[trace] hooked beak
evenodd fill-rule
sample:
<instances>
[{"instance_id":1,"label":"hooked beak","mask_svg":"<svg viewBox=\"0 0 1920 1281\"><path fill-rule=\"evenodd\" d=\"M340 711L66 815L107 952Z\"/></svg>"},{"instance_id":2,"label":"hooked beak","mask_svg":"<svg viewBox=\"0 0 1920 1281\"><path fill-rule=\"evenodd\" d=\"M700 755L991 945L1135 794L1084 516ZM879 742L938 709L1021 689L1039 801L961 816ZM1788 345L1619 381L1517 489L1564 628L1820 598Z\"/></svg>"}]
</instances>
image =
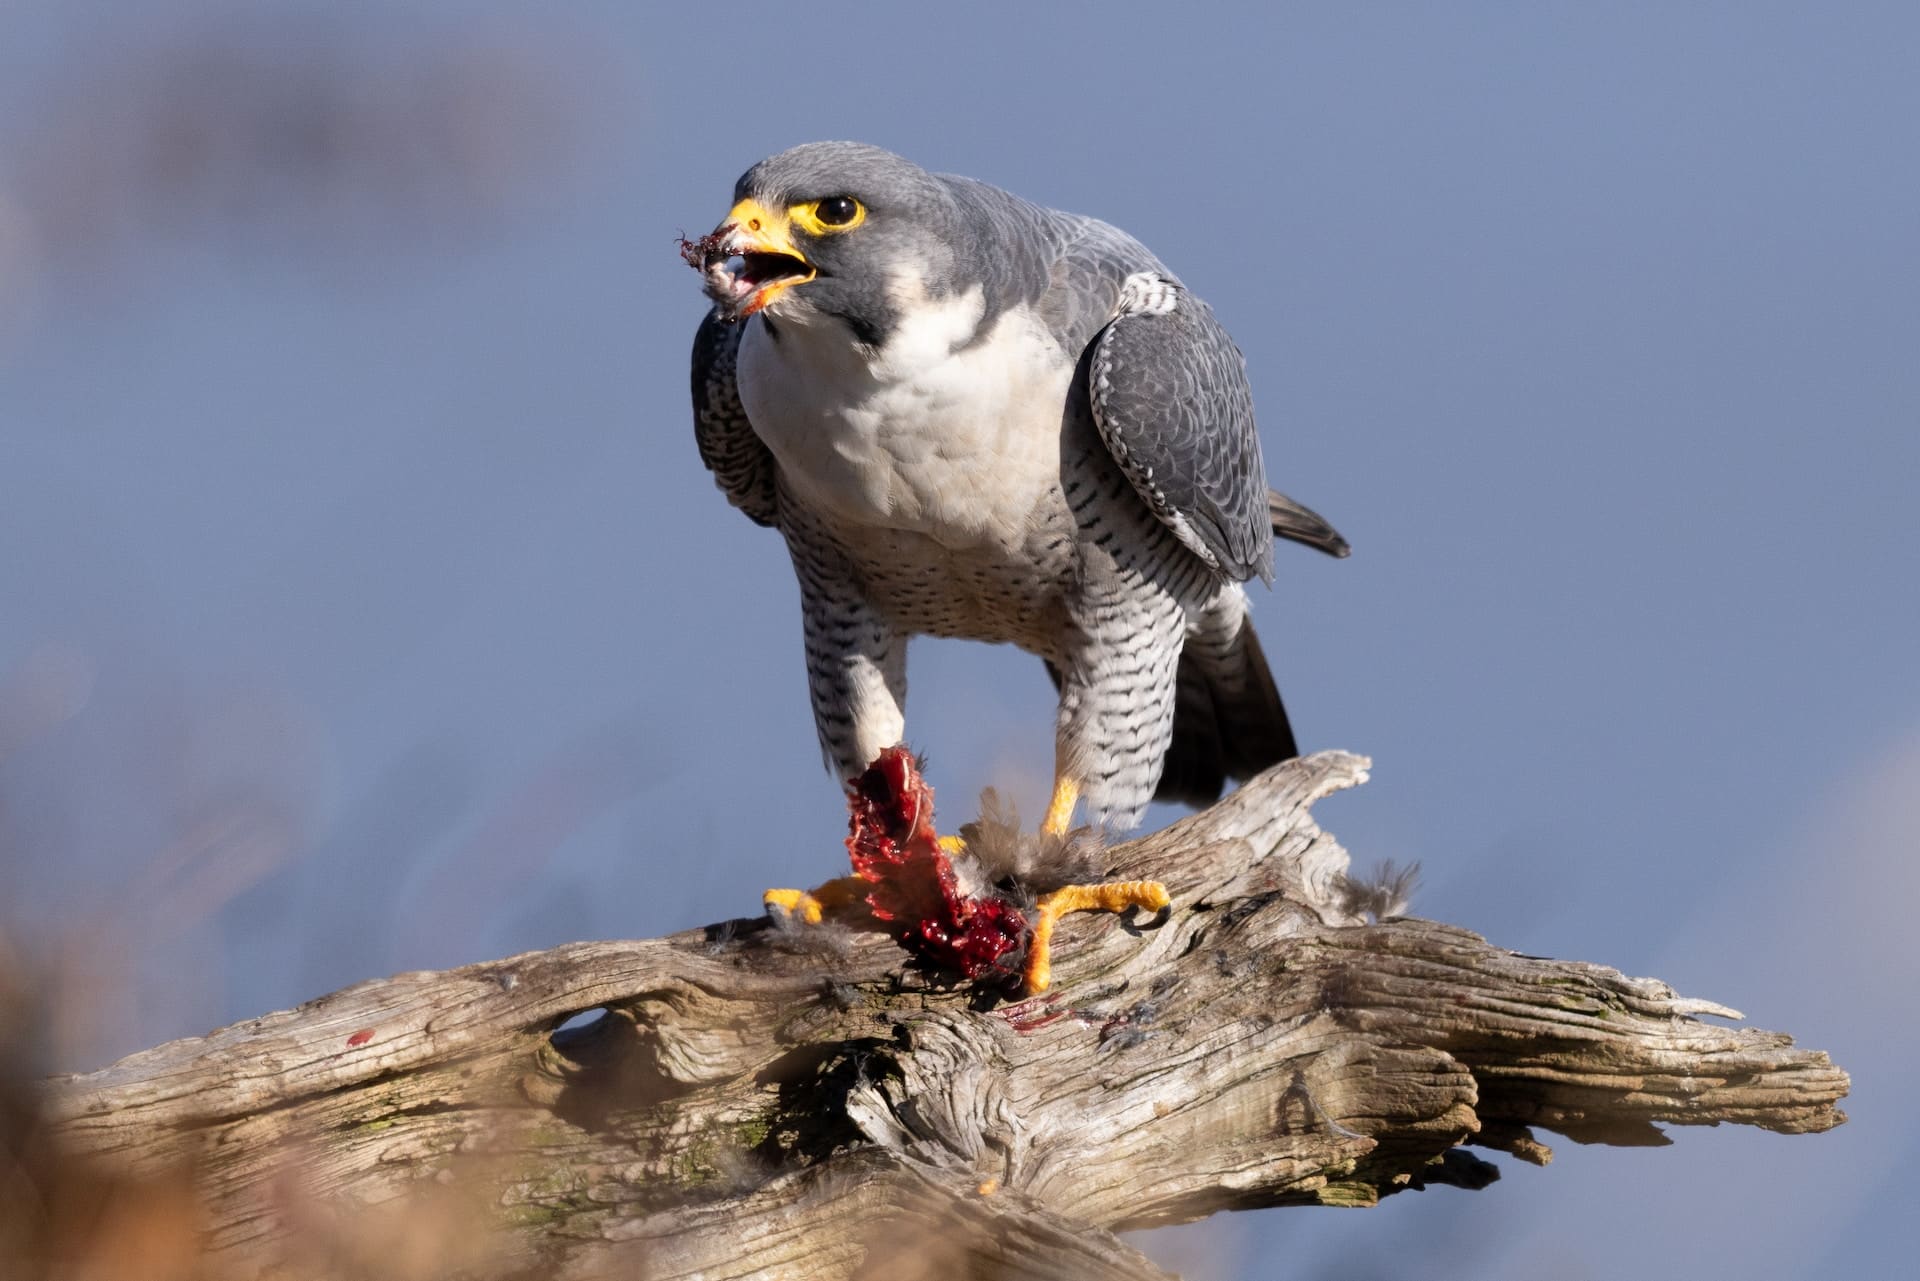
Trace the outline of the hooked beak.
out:
<instances>
[{"instance_id":1,"label":"hooked beak","mask_svg":"<svg viewBox=\"0 0 1920 1281\"><path fill-rule=\"evenodd\" d=\"M728 319L741 320L763 310L788 288L814 279L818 272L793 243L790 219L749 198L738 202L715 231L697 241L682 241L682 254L703 275L706 291Z\"/></svg>"}]
</instances>

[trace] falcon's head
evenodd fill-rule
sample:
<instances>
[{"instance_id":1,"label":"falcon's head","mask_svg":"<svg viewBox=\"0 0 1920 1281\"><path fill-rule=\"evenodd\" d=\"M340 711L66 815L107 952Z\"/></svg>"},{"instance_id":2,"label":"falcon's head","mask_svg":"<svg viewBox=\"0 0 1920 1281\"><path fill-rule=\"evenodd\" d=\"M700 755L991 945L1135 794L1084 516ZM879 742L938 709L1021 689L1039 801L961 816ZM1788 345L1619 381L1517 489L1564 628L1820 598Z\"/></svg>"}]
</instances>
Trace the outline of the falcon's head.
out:
<instances>
[{"instance_id":1,"label":"falcon's head","mask_svg":"<svg viewBox=\"0 0 1920 1281\"><path fill-rule=\"evenodd\" d=\"M776 318L802 323L829 316L846 322L860 340L876 344L892 327L904 289L943 292L950 286L959 213L949 189L924 169L879 147L849 142L807 143L759 162L742 175L735 187L733 206L715 232L685 247L687 258L704 275L706 291L727 319L740 320L763 311Z\"/></svg>"}]
</instances>

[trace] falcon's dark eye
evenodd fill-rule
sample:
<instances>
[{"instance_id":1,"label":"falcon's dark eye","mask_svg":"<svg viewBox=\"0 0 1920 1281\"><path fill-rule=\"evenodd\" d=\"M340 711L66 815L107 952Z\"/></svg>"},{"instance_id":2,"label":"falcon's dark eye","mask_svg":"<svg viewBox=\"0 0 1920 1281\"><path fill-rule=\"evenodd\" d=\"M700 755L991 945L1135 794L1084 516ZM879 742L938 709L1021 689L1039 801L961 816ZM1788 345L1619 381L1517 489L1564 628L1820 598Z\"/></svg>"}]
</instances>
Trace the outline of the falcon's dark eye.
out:
<instances>
[{"instance_id":1,"label":"falcon's dark eye","mask_svg":"<svg viewBox=\"0 0 1920 1281\"><path fill-rule=\"evenodd\" d=\"M816 205L821 221L830 227L843 227L860 216L860 203L851 196L830 196Z\"/></svg>"},{"instance_id":2,"label":"falcon's dark eye","mask_svg":"<svg viewBox=\"0 0 1920 1281\"><path fill-rule=\"evenodd\" d=\"M867 211L858 199L850 196L840 195L794 204L789 209L789 215L798 229L808 235L819 237L848 232L864 221Z\"/></svg>"},{"instance_id":3,"label":"falcon's dark eye","mask_svg":"<svg viewBox=\"0 0 1920 1281\"><path fill-rule=\"evenodd\" d=\"M849 196L834 196L819 201L816 206L816 217L825 226L845 226L854 222L861 212L861 207L858 201Z\"/></svg>"}]
</instances>

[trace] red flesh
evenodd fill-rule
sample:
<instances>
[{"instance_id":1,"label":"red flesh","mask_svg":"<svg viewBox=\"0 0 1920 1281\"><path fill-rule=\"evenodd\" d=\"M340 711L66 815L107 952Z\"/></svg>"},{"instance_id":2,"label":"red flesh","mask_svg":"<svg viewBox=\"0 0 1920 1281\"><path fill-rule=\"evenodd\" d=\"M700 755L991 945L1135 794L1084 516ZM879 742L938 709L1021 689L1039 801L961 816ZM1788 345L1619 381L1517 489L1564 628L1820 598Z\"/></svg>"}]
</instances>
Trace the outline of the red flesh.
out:
<instances>
[{"instance_id":1,"label":"red flesh","mask_svg":"<svg viewBox=\"0 0 1920 1281\"><path fill-rule=\"evenodd\" d=\"M871 886L866 899L876 918L891 923L902 946L934 964L975 978L995 968L1003 957L1021 947L1030 926L1016 906L998 897L969 897L960 891L951 861L939 846L933 825L933 796L908 749L898 746L888 749L849 787L850 833L847 844L855 875Z\"/></svg>"},{"instance_id":2,"label":"red flesh","mask_svg":"<svg viewBox=\"0 0 1920 1281\"><path fill-rule=\"evenodd\" d=\"M682 257L693 269L705 271L709 255L719 254L724 256L723 241L734 229L735 224L729 223L696 240L690 240L682 234L678 239L679 249Z\"/></svg>"}]
</instances>

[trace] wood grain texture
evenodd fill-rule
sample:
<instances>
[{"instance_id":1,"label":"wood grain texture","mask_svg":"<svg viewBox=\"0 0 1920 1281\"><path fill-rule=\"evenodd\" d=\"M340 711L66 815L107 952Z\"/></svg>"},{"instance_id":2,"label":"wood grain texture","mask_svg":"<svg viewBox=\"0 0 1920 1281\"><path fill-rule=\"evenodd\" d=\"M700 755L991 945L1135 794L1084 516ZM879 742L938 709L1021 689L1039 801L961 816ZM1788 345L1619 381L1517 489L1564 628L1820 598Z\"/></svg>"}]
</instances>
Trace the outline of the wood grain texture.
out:
<instances>
[{"instance_id":1,"label":"wood grain texture","mask_svg":"<svg viewBox=\"0 0 1920 1281\"><path fill-rule=\"evenodd\" d=\"M1053 990L1015 1002L914 969L884 936L841 930L786 932L757 917L650 941L582 943L445 972L399 974L48 1084L56 1130L70 1146L133 1172L191 1169L215 1251L254 1270L281 1267L318 1216L398 1204L435 1188L458 1187L491 1226L484 1271L575 1277L1163 1276L1111 1232L1275 1204L1372 1205L1382 1194L1439 1183L1481 1187L1496 1173L1468 1144L1546 1164L1538 1127L1584 1142L1661 1144L1661 1126L1736 1122L1796 1134L1839 1125L1846 1074L1784 1035L1715 1023L1741 1015L1600 966L1519 956L1458 928L1406 917L1370 923L1345 907L1347 854L1310 819L1314 800L1365 779L1364 758L1326 752L1271 770L1206 812L1107 853L1114 877L1162 879L1174 900L1164 922L1076 914L1058 928ZM586 1010L606 1011L592 1026L555 1034L558 1024Z\"/></svg>"}]
</instances>

